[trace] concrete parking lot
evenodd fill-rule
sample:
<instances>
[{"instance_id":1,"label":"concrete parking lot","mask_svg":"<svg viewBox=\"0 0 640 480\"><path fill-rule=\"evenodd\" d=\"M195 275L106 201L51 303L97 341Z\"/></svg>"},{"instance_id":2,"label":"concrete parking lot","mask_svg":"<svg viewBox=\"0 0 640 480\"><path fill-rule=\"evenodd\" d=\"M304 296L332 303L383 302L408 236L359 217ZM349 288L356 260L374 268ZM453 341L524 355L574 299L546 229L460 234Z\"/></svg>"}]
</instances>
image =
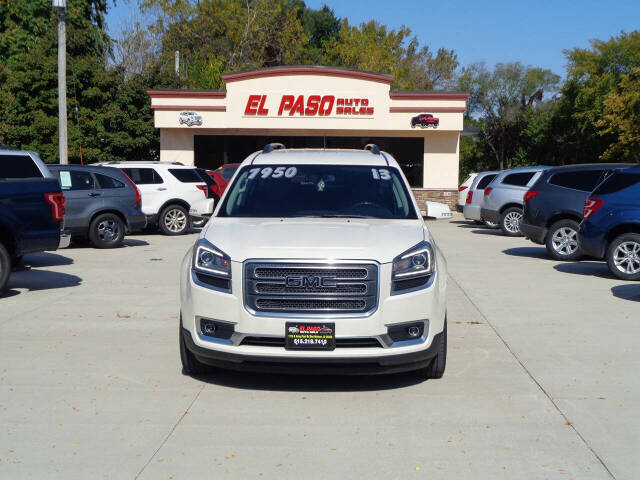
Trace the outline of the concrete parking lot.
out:
<instances>
[{"instance_id":1,"label":"concrete parking lot","mask_svg":"<svg viewBox=\"0 0 640 480\"><path fill-rule=\"evenodd\" d=\"M196 379L182 375L178 351L178 263L197 234L174 238L157 235L128 236L123 249L100 251L85 246L25 257L25 268L12 276L7 295L0 299L0 478L69 479L317 478L570 479L634 479L640 477L640 381L639 316L640 286L611 278L604 264L598 262L560 263L547 259L544 249L520 238L509 238L462 221L459 215L451 221L432 221L428 224L449 261L449 358L444 379L419 382L411 374L375 377L323 377L279 376L223 372Z\"/></svg>"}]
</instances>

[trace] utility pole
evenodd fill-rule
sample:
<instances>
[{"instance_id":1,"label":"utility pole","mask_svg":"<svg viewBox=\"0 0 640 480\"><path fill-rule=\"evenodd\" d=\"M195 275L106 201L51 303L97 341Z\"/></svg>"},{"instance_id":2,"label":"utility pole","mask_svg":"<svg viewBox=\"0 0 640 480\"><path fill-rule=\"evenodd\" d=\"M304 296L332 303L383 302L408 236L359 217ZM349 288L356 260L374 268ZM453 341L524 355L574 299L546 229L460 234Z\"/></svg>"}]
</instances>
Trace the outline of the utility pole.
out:
<instances>
[{"instance_id":1,"label":"utility pole","mask_svg":"<svg viewBox=\"0 0 640 480\"><path fill-rule=\"evenodd\" d=\"M58 23L58 82L59 138L59 150L60 164L68 164L67 126L66 77L66 22L65 14L66 0L53 0L53 7L58 9L59 16Z\"/></svg>"}]
</instances>

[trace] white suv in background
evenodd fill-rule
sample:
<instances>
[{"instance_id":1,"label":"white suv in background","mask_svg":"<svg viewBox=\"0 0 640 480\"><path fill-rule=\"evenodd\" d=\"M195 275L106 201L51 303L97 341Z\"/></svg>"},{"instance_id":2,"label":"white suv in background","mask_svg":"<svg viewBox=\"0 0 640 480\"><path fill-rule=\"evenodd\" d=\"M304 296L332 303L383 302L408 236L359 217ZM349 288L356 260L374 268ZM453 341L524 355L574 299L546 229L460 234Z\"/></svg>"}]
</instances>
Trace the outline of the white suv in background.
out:
<instances>
[{"instance_id":1,"label":"white suv in background","mask_svg":"<svg viewBox=\"0 0 640 480\"><path fill-rule=\"evenodd\" d=\"M416 372L424 378L441 378L445 369L447 345L446 301L446 263L422 219L407 181L394 157L372 145L365 150L297 150L271 144L248 157L239 168L195 245L187 253L181 265L181 311L179 345L185 374L203 373L207 365L270 372L302 371L306 374L331 372L341 374Z\"/></svg>"},{"instance_id":2,"label":"white suv in background","mask_svg":"<svg viewBox=\"0 0 640 480\"><path fill-rule=\"evenodd\" d=\"M129 176L138 187L142 198L142 211L147 217L148 225L156 224L165 235L180 235L185 233L189 230L192 219L201 219L209 217L213 213L214 202L213 198L209 198L209 191L207 185L202 179L194 167L185 166L179 163L161 162L108 162L101 165L120 169Z\"/></svg>"}]
</instances>

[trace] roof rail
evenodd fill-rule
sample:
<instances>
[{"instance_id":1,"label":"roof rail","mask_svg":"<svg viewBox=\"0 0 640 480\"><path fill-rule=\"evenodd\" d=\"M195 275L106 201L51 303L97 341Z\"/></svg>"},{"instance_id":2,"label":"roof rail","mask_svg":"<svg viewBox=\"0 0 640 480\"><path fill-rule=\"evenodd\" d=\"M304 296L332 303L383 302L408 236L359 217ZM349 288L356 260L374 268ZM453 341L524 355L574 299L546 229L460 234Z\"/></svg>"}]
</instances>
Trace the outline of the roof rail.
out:
<instances>
[{"instance_id":1,"label":"roof rail","mask_svg":"<svg viewBox=\"0 0 640 480\"><path fill-rule=\"evenodd\" d=\"M380 148L375 144L367 144L366 146L365 144L364 150L370 151L372 153L378 155L380 154Z\"/></svg>"},{"instance_id":2,"label":"roof rail","mask_svg":"<svg viewBox=\"0 0 640 480\"><path fill-rule=\"evenodd\" d=\"M269 153L274 150L278 150L287 148L281 143L270 143L266 145L265 145L263 149L263 153Z\"/></svg>"}]
</instances>

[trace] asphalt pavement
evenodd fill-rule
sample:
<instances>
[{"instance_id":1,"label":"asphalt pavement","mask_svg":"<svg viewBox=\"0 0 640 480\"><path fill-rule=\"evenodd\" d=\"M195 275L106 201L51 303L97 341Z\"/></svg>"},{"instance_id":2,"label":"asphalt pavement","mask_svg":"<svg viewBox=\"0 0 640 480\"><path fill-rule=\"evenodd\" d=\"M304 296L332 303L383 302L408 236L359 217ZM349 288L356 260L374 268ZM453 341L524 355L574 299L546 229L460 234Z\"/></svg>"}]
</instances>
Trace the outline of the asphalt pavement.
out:
<instances>
[{"instance_id":1,"label":"asphalt pavement","mask_svg":"<svg viewBox=\"0 0 640 480\"><path fill-rule=\"evenodd\" d=\"M640 477L640 387L636 374L640 370L639 329L640 283L630 284L612 278L603 263L592 261L563 263L547 259L544 249L521 238L507 238L456 218L427 222L448 261L449 354L446 375L440 380L419 381L411 374L371 377L264 375L221 371L198 379L182 375L178 350L178 264L197 234L171 238L153 234L127 237L123 249L99 250L83 245L59 251L25 256L24 267L11 276L8 293L0 300L0 479L93 479L314 478L571 479L635 479Z\"/></svg>"}]
</instances>

